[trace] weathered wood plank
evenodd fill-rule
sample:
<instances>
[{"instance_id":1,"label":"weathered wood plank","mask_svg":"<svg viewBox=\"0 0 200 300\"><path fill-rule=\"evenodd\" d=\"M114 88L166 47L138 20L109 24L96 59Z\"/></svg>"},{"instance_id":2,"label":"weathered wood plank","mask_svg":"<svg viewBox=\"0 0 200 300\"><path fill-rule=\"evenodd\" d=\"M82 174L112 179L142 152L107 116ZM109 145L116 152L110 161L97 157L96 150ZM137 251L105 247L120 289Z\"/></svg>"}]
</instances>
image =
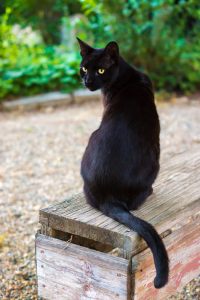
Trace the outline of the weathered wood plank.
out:
<instances>
[{"instance_id":1,"label":"weathered wood plank","mask_svg":"<svg viewBox=\"0 0 200 300\"><path fill-rule=\"evenodd\" d=\"M179 210L175 210L171 215L170 213L170 221L169 223L169 218L164 219L157 224L157 231L162 232L161 237L164 238L171 234L172 235L177 230L190 223L191 219L200 217L200 199L199 199L186 206ZM142 238L140 242L137 246L136 244L135 247L131 253L132 257L133 256L147 248L147 244L146 243Z\"/></svg>"},{"instance_id":2,"label":"weathered wood plank","mask_svg":"<svg viewBox=\"0 0 200 300\"><path fill-rule=\"evenodd\" d=\"M164 233L171 228L170 221L172 215L186 206L200 198L200 191L199 187L200 177L200 160L199 149L191 151L189 157L187 153L182 153L174 157L166 164L162 166L160 174L154 188L154 193L138 211L134 212L134 214L149 221L158 229L160 234ZM118 247L131 252L135 247L139 250L142 245L136 234L128 229L128 228L105 216L100 212L92 208L86 203L83 195L79 194L63 202L41 210L40 213L40 222L54 229L82 236L105 244L109 244L114 247ZM164 224L162 227L158 224Z\"/></svg>"},{"instance_id":3,"label":"weathered wood plank","mask_svg":"<svg viewBox=\"0 0 200 300\"><path fill-rule=\"evenodd\" d=\"M187 283L198 275L200 271L200 244L199 240L200 224L200 214L196 214L192 217L186 219L185 224L164 239L165 245L166 245L170 260L170 276L168 284L163 289L155 289L152 281L155 275L155 269L154 264L150 250L148 249L134 256L135 273L133 276L135 280L135 296L134 300L138 300L155 299L164 300L171 295L181 290Z\"/></svg>"},{"instance_id":4,"label":"weathered wood plank","mask_svg":"<svg viewBox=\"0 0 200 300\"><path fill-rule=\"evenodd\" d=\"M105 300L127 300L127 280L128 260L82 247L80 246L64 242L53 238L38 234L36 237L36 254L38 283L38 296L50 300L75 300L79 299L84 300L88 299Z\"/></svg>"}]
</instances>

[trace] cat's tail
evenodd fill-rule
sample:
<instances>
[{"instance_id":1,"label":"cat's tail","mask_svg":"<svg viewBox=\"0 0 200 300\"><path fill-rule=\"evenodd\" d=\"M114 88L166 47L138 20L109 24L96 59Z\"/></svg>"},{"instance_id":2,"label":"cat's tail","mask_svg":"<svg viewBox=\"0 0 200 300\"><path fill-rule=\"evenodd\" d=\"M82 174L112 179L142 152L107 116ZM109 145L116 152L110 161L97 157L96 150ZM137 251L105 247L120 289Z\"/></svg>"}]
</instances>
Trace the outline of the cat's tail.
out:
<instances>
[{"instance_id":1,"label":"cat's tail","mask_svg":"<svg viewBox=\"0 0 200 300\"><path fill-rule=\"evenodd\" d=\"M100 207L100 209L104 214L125 225L131 229L136 232L144 239L151 250L153 254L154 261L156 270L156 276L154 279L154 284L155 288L160 288L164 286L168 282L169 270L169 262L167 252L161 238L151 224L137 217L132 214L119 202L116 203L116 201L111 202L107 201L109 202L103 203Z\"/></svg>"}]
</instances>

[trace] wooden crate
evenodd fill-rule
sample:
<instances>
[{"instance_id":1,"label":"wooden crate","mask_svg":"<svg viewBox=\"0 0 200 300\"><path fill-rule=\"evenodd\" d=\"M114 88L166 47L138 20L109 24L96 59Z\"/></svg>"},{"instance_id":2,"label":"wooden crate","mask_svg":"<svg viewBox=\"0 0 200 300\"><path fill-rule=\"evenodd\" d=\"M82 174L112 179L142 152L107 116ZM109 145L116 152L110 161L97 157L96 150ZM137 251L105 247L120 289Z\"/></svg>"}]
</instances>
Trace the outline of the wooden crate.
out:
<instances>
[{"instance_id":1,"label":"wooden crate","mask_svg":"<svg viewBox=\"0 0 200 300\"><path fill-rule=\"evenodd\" d=\"M82 194L77 195L61 203L40 210L41 233L36 235L36 255L38 286L38 296L44 299L68 300L89 299L110 300L118 299L123 300L132 299L139 300L156 299L161 300L181 290L183 286L200 273L200 244L199 240L200 224L200 156L197 148L188 153L181 153L170 159L162 168L159 176L154 187L154 192L143 206L134 214L146 220L155 226L157 230L164 240L170 259L170 276L169 283L162 289L155 289L153 285L155 270L152 255L145 242L135 233L126 227L107 217L87 204Z\"/></svg>"}]
</instances>

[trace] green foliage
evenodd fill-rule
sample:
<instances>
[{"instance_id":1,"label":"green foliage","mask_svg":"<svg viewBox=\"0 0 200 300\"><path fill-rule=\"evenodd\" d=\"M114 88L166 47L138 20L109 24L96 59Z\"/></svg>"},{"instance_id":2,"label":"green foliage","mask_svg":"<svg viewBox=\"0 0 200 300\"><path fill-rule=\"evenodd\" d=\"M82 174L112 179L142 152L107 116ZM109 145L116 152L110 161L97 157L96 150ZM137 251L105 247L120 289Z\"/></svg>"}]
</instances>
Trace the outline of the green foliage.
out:
<instances>
[{"instance_id":1,"label":"green foliage","mask_svg":"<svg viewBox=\"0 0 200 300\"><path fill-rule=\"evenodd\" d=\"M80 79L78 73L80 58L78 46L75 37L76 35L95 47L103 47L109 40L115 40L119 43L121 53L128 61L149 74L157 90L178 91L193 91L200 87L200 9L199 0L127 0L100 0L45 0L41 2L33 0L5 0L1 6L0 14L0 98L11 97L40 93L53 90L60 90L71 91L80 86ZM61 40L64 45L60 45Z\"/></svg>"},{"instance_id":2,"label":"green foliage","mask_svg":"<svg viewBox=\"0 0 200 300\"><path fill-rule=\"evenodd\" d=\"M60 90L70 92L81 85L78 83L80 82L78 74L78 64L79 58L77 53L65 53L61 47L53 47L45 48L36 46L31 48L25 47L21 48L14 60L16 59L16 63L14 64L7 60L0 60L0 98L11 95L13 96L22 95L28 95L40 93L55 90Z\"/></svg>"},{"instance_id":3,"label":"green foliage","mask_svg":"<svg viewBox=\"0 0 200 300\"><path fill-rule=\"evenodd\" d=\"M27 44L28 35L23 36L25 40L20 40L20 43L12 31L12 27L7 24L8 15L11 13L11 9L7 9L6 14L3 16L0 28L0 40L1 44L0 51L0 99L8 96L15 97L19 95L27 95L40 93L55 90L61 90L69 92L80 86L80 81L78 73L79 65L79 60L80 58L78 52L70 52L65 46L45 46L42 44L35 44L31 41Z\"/></svg>"},{"instance_id":4,"label":"green foliage","mask_svg":"<svg viewBox=\"0 0 200 300\"><path fill-rule=\"evenodd\" d=\"M151 77L157 89L177 90L179 91L194 90L200 86L200 9L199 0L181 0L177 1L171 0L132 0L126 1L104 0L100 1L88 0L81 0L84 11L92 24L98 20L101 27L102 33L98 35L97 45L103 44L111 39L118 41L120 45L121 51L128 61L147 72Z\"/></svg>"},{"instance_id":5,"label":"green foliage","mask_svg":"<svg viewBox=\"0 0 200 300\"><path fill-rule=\"evenodd\" d=\"M62 22L62 18L68 14L72 14L80 10L80 5L79 1L67 0L44 0L40 1L34 0L5 0L5 7L12 7L13 12L9 19L9 24L13 24L18 23L23 27L30 26L35 30L39 30L41 32L43 40L47 45L54 44L59 44L61 40L60 27Z\"/></svg>"}]
</instances>

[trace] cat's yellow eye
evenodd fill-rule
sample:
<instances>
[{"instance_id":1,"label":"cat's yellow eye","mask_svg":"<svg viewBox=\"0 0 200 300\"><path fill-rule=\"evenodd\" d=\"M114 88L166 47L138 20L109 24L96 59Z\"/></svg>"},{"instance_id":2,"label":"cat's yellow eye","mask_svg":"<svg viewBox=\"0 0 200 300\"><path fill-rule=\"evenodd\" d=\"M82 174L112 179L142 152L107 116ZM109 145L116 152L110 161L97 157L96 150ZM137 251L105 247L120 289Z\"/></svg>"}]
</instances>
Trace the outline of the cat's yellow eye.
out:
<instances>
[{"instance_id":1,"label":"cat's yellow eye","mask_svg":"<svg viewBox=\"0 0 200 300\"><path fill-rule=\"evenodd\" d=\"M84 67L82 67L83 72L87 73L87 69Z\"/></svg>"},{"instance_id":2,"label":"cat's yellow eye","mask_svg":"<svg viewBox=\"0 0 200 300\"><path fill-rule=\"evenodd\" d=\"M104 74L105 70L106 69L101 68L99 69L98 70L99 75L100 74Z\"/></svg>"}]
</instances>

